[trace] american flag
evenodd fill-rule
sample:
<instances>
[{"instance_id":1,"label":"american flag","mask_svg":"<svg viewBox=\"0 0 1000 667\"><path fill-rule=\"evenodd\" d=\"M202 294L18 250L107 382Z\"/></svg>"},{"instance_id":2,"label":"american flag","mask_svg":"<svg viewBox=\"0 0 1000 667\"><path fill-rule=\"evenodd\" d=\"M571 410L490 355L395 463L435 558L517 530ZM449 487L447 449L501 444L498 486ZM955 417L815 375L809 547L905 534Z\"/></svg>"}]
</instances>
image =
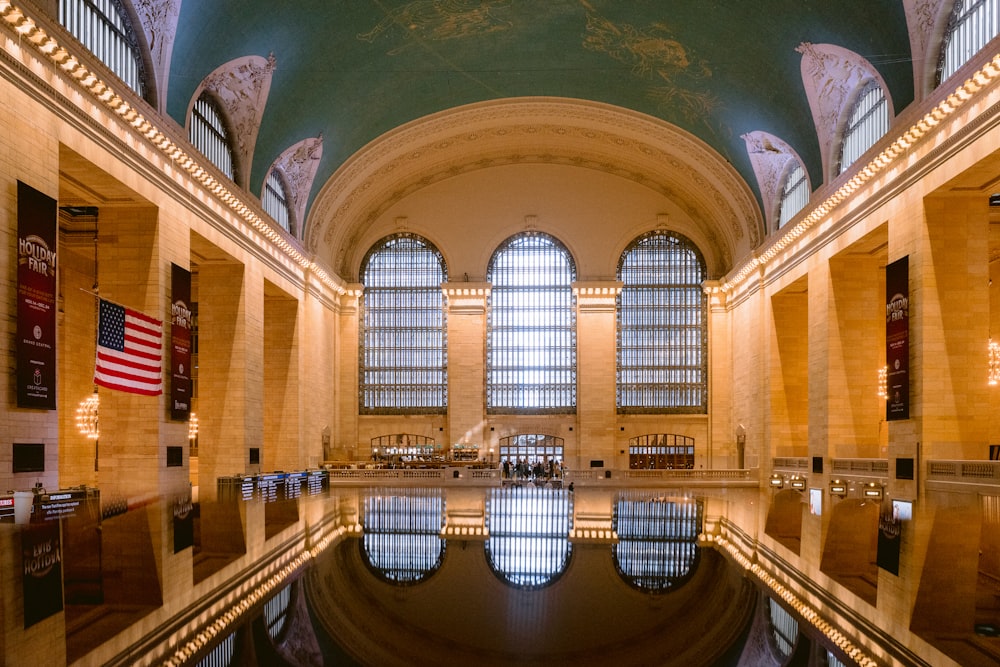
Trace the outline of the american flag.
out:
<instances>
[{"instance_id":1,"label":"american flag","mask_svg":"<svg viewBox=\"0 0 1000 667\"><path fill-rule=\"evenodd\" d=\"M162 391L161 359L162 322L133 310L101 299L99 307L99 320L94 382L100 386L143 395L160 395Z\"/></svg>"}]
</instances>

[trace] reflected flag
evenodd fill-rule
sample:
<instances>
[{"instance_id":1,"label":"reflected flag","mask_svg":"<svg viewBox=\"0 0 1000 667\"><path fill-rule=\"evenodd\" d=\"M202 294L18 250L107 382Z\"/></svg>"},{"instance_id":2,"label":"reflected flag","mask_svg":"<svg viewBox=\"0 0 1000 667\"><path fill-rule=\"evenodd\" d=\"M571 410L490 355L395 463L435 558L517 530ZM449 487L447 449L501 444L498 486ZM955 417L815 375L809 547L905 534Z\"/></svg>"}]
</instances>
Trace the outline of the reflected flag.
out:
<instances>
[{"instance_id":1,"label":"reflected flag","mask_svg":"<svg viewBox=\"0 0 1000 667\"><path fill-rule=\"evenodd\" d=\"M162 391L162 322L126 307L100 299L98 335L94 383L104 387L144 395L160 395Z\"/></svg>"}]
</instances>

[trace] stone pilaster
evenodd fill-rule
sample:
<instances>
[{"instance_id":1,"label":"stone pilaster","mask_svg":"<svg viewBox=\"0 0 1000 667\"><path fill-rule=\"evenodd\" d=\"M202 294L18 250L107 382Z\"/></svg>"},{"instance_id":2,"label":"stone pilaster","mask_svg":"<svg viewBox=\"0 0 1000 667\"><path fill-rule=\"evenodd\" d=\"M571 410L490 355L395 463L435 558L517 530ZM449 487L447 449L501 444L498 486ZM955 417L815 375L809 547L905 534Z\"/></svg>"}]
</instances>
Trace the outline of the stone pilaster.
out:
<instances>
[{"instance_id":1,"label":"stone pilaster","mask_svg":"<svg viewBox=\"0 0 1000 667\"><path fill-rule=\"evenodd\" d=\"M486 307L491 287L489 283L462 282L458 283L447 283L442 286L447 305L448 373L448 443L477 444L482 445L481 454L486 455L490 447L495 447L485 430L485 380L486 376L484 343L486 332Z\"/></svg>"},{"instance_id":2,"label":"stone pilaster","mask_svg":"<svg viewBox=\"0 0 1000 667\"><path fill-rule=\"evenodd\" d=\"M616 299L623 285L617 281L588 281L574 283L577 306L577 417L579 428L578 443L591 459L603 459L608 467L628 468L627 454L615 456L615 428L617 423L616 398Z\"/></svg>"}]
</instances>

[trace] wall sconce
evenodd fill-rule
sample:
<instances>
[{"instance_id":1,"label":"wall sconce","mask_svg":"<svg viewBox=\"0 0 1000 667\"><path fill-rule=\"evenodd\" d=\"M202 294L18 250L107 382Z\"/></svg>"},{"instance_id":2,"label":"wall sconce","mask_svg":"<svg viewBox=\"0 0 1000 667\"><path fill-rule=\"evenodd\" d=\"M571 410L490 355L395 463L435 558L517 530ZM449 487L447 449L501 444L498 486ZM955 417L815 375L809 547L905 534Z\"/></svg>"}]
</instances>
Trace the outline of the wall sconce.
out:
<instances>
[{"instance_id":1,"label":"wall sconce","mask_svg":"<svg viewBox=\"0 0 1000 667\"><path fill-rule=\"evenodd\" d=\"M796 475L791 478L790 483L791 488L795 489L800 491L805 489L806 483L806 478Z\"/></svg>"},{"instance_id":2,"label":"wall sconce","mask_svg":"<svg viewBox=\"0 0 1000 667\"><path fill-rule=\"evenodd\" d=\"M777 473L773 473L770 477L769 482L769 487L777 489L783 488L784 484L784 480L783 476Z\"/></svg>"},{"instance_id":3,"label":"wall sconce","mask_svg":"<svg viewBox=\"0 0 1000 667\"><path fill-rule=\"evenodd\" d=\"M838 479L830 481L830 495L841 498L846 497L848 490L846 482Z\"/></svg>"},{"instance_id":4,"label":"wall sconce","mask_svg":"<svg viewBox=\"0 0 1000 667\"><path fill-rule=\"evenodd\" d=\"M875 482L868 482L863 489L863 494L866 499L881 499L883 496L883 487Z\"/></svg>"}]
</instances>

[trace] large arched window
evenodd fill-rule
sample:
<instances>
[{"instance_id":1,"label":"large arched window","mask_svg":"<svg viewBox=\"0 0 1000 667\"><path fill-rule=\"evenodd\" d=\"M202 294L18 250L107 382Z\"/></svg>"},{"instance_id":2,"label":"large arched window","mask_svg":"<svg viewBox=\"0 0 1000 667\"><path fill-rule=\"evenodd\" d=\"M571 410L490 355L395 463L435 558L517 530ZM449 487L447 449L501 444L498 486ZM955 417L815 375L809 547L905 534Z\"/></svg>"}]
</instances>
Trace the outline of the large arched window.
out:
<instances>
[{"instance_id":1,"label":"large arched window","mask_svg":"<svg viewBox=\"0 0 1000 667\"><path fill-rule=\"evenodd\" d=\"M809 180L805 171L800 163L795 159L784 177L779 205L778 228L782 227L806 206L811 195Z\"/></svg>"},{"instance_id":2,"label":"large arched window","mask_svg":"<svg viewBox=\"0 0 1000 667\"><path fill-rule=\"evenodd\" d=\"M950 77L986 45L990 41L1000 33L1000 0L956 0L951 19L946 30L941 52L938 85Z\"/></svg>"},{"instance_id":3,"label":"large arched window","mask_svg":"<svg viewBox=\"0 0 1000 667\"><path fill-rule=\"evenodd\" d=\"M489 307L487 346L487 410L493 413L513 412L552 413L574 411L576 399L576 319L572 285L575 280L575 265L568 251L554 239L541 233L524 233L510 238L495 252L489 265L487 279L492 285Z\"/></svg>"},{"instance_id":4,"label":"large arched window","mask_svg":"<svg viewBox=\"0 0 1000 667\"><path fill-rule=\"evenodd\" d=\"M221 171L229 178L235 181L235 167L229 134L223 121L223 116L214 100L204 92L194 103L189 124L189 138L193 145Z\"/></svg>"},{"instance_id":5,"label":"large arched window","mask_svg":"<svg viewBox=\"0 0 1000 667\"><path fill-rule=\"evenodd\" d=\"M853 106L843 133L839 173L844 172L888 131L889 123L889 106L883 90L877 81L871 79L860 91Z\"/></svg>"},{"instance_id":6,"label":"large arched window","mask_svg":"<svg viewBox=\"0 0 1000 667\"><path fill-rule=\"evenodd\" d=\"M146 96L147 87L143 62L135 31L120 0L59 0L59 22L128 86L141 96Z\"/></svg>"},{"instance_id":7,"label":"large arched window","mask_svg":"<svg viewBox=\"0 0 1000 667\"><path fill-rule=\"evenodd\" d=\"M626 248L619 261L618 276L623 285L618 300L618 374L617 390L618 410L622 413L657 412L703 413L707 411L707 343L706 298L701 285L705 278L704 261L694 244L679 234L657 231L641 236Z\"/></svg>"},{"instance_id":8,"label":"large arched window","mask_svg":"<svg viewBox=\"0 0 1000 667\"><path fill-rule=\"evenodd\" d=\"M285 231L294 232L291 227L291 219L287 191L284 180L277 170L273 169L268 172L261 195L261 204L265 212L273 218Z\"/></svg>"},{"instance_id":9,"label":"large arched window","mask_svg":"<svg viewBox=\"0 0 1000 667\"><path fill-rule=\"evenodd\" d=\"M361 279L364 289L361 305L359 378L360 412L364 414L443 413L446 409L447 387L445 318L442 290L447 274L442 255L428 240L404 232L385 238L372 248L361 263Z\"/></svg>"}]
</instances>

